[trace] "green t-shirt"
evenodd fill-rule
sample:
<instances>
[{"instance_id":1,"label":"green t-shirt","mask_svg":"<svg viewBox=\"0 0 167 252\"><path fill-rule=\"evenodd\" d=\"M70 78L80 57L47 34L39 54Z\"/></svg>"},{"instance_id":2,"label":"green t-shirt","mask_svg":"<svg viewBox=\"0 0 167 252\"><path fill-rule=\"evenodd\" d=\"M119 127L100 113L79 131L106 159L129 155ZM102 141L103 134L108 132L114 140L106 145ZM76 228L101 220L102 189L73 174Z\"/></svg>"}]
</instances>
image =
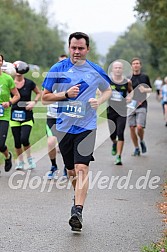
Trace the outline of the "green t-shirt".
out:
<instances>
[{"instance_id":1,"label":"green t-shirt","mask_svg":"<svg viewBox=\"0 0 167 252\"><path fill-rule=\"evenodd\" d=\"M0 104L2 104L2 102L8 102L11 96L11 88L12 90L15 86L15 84L13 78L9 75L3 72L0 75ZM4 109L0 107L1 111L0 116L0 120L2 120L9 121L10 117L10 107L8 108L4 108Z\"/></svg>"}]
</instances>

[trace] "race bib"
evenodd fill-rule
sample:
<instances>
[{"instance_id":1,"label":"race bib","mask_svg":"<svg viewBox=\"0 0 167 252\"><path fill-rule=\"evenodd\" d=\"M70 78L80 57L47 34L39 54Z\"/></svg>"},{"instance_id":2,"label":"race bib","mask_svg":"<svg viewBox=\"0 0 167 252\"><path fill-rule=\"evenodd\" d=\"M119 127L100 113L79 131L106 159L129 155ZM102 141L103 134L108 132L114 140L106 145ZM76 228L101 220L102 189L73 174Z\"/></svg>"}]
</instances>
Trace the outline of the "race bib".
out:
<instances>
[{"instance_id":1,"label":"race bib","mask_svg":"<svg viewBox=\"0 0 167 252\"><path fill-rule=\"evenodd\" d=\"M136 100L132 100L131 102L127 104L127 108L134 109L136 108L137 102Z\"/></svg>"},{"instance_id":2,"label":"race bib","mask_svg":"<svg viewBox=\"0 0 167 252\"><path fill-rule=\"evenodd\" d=\"M16 121L24 121L26 117L26 115L25 111L14 110L12 113L12 119Z\"/></svg>"},{"instance_id":3,"label":"race bib","mask_svg":"<svg viewBox=\"0 0 167 252\"><path fill-rule=\"evenodd\" d=\"M61 109L61 111L62 113L68 115L66 116L80 118L85 116L86 108L85 103L84 103L80 101L66 101L68 102L63 102Z\"/></svg>"},{"instance_id":4,"label":"race bib","mask_svg":"<svg viewBox=\"0 0 167 252\"><path fill-rule=\"evenodd\" d=\"M112 93L110 100L115 101L122 101L122 97L123 98L120 92L119 92L115 90L113 90Z\"/></svg>"},{"instance_id":5,"label":"race bib","mask_svg":"<svg viewBox=\"0 0 167 252\"><path fill-rule=\"evenodd\" d=\"M4 114L4 108L0 103L0 116L3 116Z\"/></svg>"}]
</instances>

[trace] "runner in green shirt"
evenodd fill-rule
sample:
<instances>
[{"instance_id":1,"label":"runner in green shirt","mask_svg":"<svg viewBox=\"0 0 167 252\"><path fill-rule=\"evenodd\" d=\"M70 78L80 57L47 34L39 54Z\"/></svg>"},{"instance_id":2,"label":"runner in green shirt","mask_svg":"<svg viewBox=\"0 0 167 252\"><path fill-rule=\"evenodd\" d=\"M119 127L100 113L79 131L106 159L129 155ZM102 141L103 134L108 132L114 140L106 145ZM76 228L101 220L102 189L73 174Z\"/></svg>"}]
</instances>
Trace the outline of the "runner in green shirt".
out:
<instances>
[{"instance_id":1,"label":"runner in green shirt","mask_svg":"<svg viewBox=\"0 0 167 252\"><path fill-rule=\"evenodd\" d=\"M2 68L4 58L2 54L0 54L0 152L4 155L5 159L5 164L4 168L7 173L11 168L12 166L12 156L11 152L9 152L7 147L5 143L6 143L6 140L9 126L10 112L10 106L14 103L18 101L20 97L19 93L11 76L3 72L2 73L1 66ZM13 97L11 99L11 95L12 93Z\"/></svg>"}]
</instances>

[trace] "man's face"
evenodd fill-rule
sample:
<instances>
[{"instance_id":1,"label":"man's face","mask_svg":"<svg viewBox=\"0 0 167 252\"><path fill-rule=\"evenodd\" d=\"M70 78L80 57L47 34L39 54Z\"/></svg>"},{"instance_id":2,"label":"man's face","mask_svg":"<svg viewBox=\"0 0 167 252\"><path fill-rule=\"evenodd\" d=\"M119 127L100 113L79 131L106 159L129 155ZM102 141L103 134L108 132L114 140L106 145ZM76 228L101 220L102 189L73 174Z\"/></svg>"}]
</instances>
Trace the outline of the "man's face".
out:
<instances>
[{"instance_id":1,"label":"man's face","mask_svg":"<svg viewBox=\"0 0 167 252\"><path fill-rule=\"evenodd\" d=\"M132 63L132 68L133 72L140 72L141 68L141 64L139 60L134 60Z\"/></svg>"},{"instance_id":2,"label":"man's face","mask_svg":"<svg viewBox=\"0 0 167 252\"><path fill-rule=\"evenodd\" d=\"M81 61L86 59L86 56L89 51L89 47L87 47L85 39L83 38L77 40L76 38L72 38L70 43L69 50L71 60L73 64L74 64Z\"/></svg>"},{"instance_id":3,"label":"man's face","mask_svg":"<svg viewBox=\"0 0 167 252\"><path fill-rule=\"evenodd\" d=\"M123 66L121 62L114 62L112 67L112 71L114 76L122 76L123 70Z\"/></svg>"}]
</instances>

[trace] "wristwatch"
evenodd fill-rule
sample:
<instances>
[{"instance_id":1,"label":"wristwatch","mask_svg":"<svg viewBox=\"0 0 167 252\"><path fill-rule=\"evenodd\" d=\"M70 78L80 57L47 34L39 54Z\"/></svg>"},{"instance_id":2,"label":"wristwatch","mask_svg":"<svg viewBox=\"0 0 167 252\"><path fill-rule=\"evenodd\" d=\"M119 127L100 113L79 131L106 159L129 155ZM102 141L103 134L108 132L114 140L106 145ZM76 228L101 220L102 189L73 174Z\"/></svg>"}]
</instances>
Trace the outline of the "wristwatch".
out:
<instances>
[{"instance_id":1,"label":"wristwatch","mask_svg":"<svg viewBox=\"0 0 167 252\"><path fill-rule=\"evenodd\" d=\"M69 99L68 92L65 92L65 96L68 100L68 97Z\"/></svg>"},{"instance_id":2,"label":"wristwatch","mask_svg":"<svg viewBox=\"0 0 167 252\"><path fill-rule=\"evenodd\" d=\"M11 108L12 103L9 99L9 105Z\"/></svg>"}]
</instances>

